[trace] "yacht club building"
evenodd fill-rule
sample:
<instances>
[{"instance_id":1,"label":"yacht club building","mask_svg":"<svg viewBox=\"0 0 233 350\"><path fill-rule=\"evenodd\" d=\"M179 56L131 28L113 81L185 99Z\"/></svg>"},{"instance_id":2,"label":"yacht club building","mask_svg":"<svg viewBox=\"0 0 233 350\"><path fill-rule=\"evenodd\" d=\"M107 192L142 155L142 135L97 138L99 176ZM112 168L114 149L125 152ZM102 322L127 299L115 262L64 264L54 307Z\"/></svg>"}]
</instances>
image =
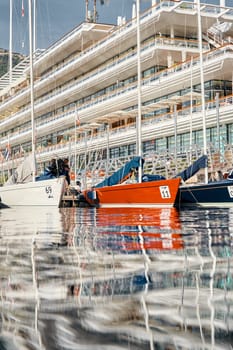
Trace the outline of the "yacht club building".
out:
<instances>
[{"instance_id":1,"label":"yacht club building","mask_svg":"<svg viewBox=\"0 0 233 350\"><path fill-rule=\"evenodd\" d=\"M230 167L233 138L232 74L233 68L233 9L222 3L218 5L200 4L201 28L198 24L198 7L196 2L176 1L163 1L157 4L152 0L151 6L144 12L140 14L140 88L138 82L138 64L137 19L118 19L118 25L84 22L45 50L38 50L34 54L33 70L34 80L34 112L36 136L36 154L39 173L52 158L69 157L72 170L77 176L85 178L87 174L93 178L113 171L127 159L137 154L136 130L139 111L141 119L142 155L150 164L150 170L162 171L173 162L177 166L165 175L170 175L181 161L188 161L203 151L203 120L205 120L207 143L207 152L212 160L218 154L218 166ZM31 99L29 58L27 57L13 69L11 82L9 85L9 73L0 79L0 168L2 182L31 150ZM140 90L141 106L137 104Z\"/></svg>"}]
</instances>

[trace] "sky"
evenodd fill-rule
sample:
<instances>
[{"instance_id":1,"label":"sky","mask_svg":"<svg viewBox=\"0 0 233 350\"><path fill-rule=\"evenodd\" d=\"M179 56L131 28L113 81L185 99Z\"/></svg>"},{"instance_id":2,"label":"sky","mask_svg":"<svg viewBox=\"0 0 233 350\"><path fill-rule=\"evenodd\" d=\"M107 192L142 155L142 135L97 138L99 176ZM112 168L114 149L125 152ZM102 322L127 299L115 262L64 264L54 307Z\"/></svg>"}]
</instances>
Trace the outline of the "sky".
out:
<instances>
[{"instance_id":1,"label":"sky","mask_svg":"<svg viewBox=\"0 0 233 350\"><path fill-rule=\"evenodd\" d=\"M36 16L36 47L42 49L46 49L60 38L85 20L85 0L36 0L37 5ZM12 0L13 6L13 12L12 16L13 20L13 35L12 44L13 52L18 52L28 56L28 0ZM117 24L117 16L122 16L129 20L132 16L132 7L136 0L105 0L105 5L101 5L99 0L97 0L97 4L98 22L112 24ZM9 49L10 15L10 0L0 0L0 48ZM141 11L151 6L151 0L141 0ZM93 0L89 0L89 10L93 10ZM24 9L24 16L22 16L22 6Z\"/></svg>"}]
</instances>

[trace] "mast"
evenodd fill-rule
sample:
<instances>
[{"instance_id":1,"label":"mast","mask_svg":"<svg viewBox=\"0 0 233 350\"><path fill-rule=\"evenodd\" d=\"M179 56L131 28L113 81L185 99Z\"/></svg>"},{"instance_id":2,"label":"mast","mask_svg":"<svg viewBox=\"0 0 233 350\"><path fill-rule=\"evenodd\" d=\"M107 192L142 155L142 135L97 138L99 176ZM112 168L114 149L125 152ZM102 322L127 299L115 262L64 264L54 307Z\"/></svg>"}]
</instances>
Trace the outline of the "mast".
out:
<instances>
[{"instance_id":1,"label":"mast","mask_svg":"<svg viewBox=\"0 0 233 350\"><path fill-rule=\"evenodd\" d=\"M204 83L203 62L202 41L202 32L201 17L200 4L200 0L195 0L197 1L197 5L198 25L198 38L199 52L200 70L201 88L202 108L202 113L203 143L203 154L207 156L207 146L206 125L206 121L205 100L205 92ZM208 167L206 167L205 170L205 183L208 183Z\"/></svg>"},{"instance_id":2,"label":"mast","mask_svg":"<svg viewBox=\"0 0 233 350\"><path fill-rule=\"evenodd\" d=\"M88 5L89 1L87 0L85 0L85 8L86 6L85 13L85 20L88 21Z\"/></svg>"},{"instance_id":3,"label":"mast","mask_svg":"<svg viewBox=\"0 0 233 350\"><path fill-rule=\"evenodd\" d=\"M137 20L137 68L138 88L138 113L136 123L136 131L137 135L136 144L136 151L138 156L140 157L142 156L141 133L141 62L140 57L141 45L140 40L141 42L140 35L140 0L137 0L136 6ZM138 182L141 182L142 176L142 163L140 159L140 164L138 174Z\"/></svg>"},{"instance_id":4,"label":"mast","mask_svg":"<svg viewBox=\"0 0 233 350\"><path fill-rule=\"evenodd\" d=\"M38 1L34 0L33 16L33 52L35 55L36 47L36 12L37 2Z\"/></svg>"},{"instance_id":5,"label":"mast","mask_svg":"<svg viewBox=\"0 0 233 350\"><path fill-rule=\"evenodd\" d=\"M193 128L193 115L192 117L193 109L193 57L191 57L191 67L190 74L191 72L190 83L190 94L191 92L190 98L191 96L190 105L190 165L192 161L192 146Z\"/></svg>"},{"instance_id":6,"label":"mast","mask_svg":"<svg viewBox=\"0 0 233 350\"><path fill-rule=\"evenodd\" d=\"M33 45L32 40L33 42L32 33L32 0L28 0L29 24L29 46L30 66L30 85L31 105L31 125L32 131L31 135L32 149L32 155L33 163L32 174L33 182L35 182L36 167L35 164L35 131L34 110L34 86L33 65Z\"/></svg>"},{"instance_id":7,"label":"mast","mask_svg":"<svg viewBox=\"0 0 233 350\"><path fill-rule=\"evenodd\" d=\"M77 123L79 119L77 106L76 104L75 111L75 116L74 121L75 123L74 128L75 132L74 139L74 164L75 180L75 184L76 186L77 176Z\"/></svg>"},{"instance_id":8,"label":"mast","mask_svg":"<svg viewBox=\"0 0 233 350\"><path fill-rule=\"evenodd\" d=\"M97 11L96 4L96 0L94 0L93 13L93 22L96 23L97 17Z\"/></svg>"},{"instance_id":9,"label":"mast","mask_svg":"<svg viewBox=\"0 0 233 350\"><path fill-rule=\"evenodd\" d=\"M13 9L12 2L14 0L10 0L10 20L9 37L9 83L11 86L12 80L12 10L13 12L12 7Z\"/></svg>"}]
</instances>

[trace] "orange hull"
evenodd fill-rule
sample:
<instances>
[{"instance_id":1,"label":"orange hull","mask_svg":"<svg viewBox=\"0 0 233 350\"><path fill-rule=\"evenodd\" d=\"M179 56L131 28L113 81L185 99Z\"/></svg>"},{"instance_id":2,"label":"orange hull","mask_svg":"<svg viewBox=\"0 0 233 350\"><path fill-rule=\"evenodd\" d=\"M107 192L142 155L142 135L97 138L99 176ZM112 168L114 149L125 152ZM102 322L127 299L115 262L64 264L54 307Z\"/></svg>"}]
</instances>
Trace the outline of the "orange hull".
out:
<instances>
[{"instance_id":1,"label":"orange hull","mask_svg":"<svg viewBox=\"0 0 233 350\"><path fill-rule=\"evenodd\" d=\"M96 220L97 226L103 227L108 226L112 227L115 226L133 226L140 225L146 227L165 229L172 230L177 230L180 232L181 227L178 210L175 208L100 208L96 213Z\"/></svg>"},{"instance_id":2,"label":"orange hull","mask_svg":"<svg viewBox=\"0 0 233 350\"><path fill-rule=\"evenodd\" d=\"M115 248L126 251L141 251L142 249L149 250L176 250L183 249L184 245L181 232L181 226L179 218L179 212L174 208L99 208L96 214L96 223L98 227L98 235L115 236L114 241ZM105 243L108 239L108 238L104 239ZM109 226L109 230L105 228ZM120 236L120 239L115 237Z\"/></svg>"},{"instance_id":3,"label":"orange hull","mask_svg":"<svg viewBox=\"0 0 233 350\"><path fill-rule=\"evenodd\" d=\"M173 207L175 202L176 197L179 187L180 181L179 177L175 179L163 180L130 184L123 184L112 186L108 186L100 188L97 188L91 191L86 191L84 195L88 203L92 205L96 205L100 207L141 207L139 208Z\"/></svg>"}]
</instances>

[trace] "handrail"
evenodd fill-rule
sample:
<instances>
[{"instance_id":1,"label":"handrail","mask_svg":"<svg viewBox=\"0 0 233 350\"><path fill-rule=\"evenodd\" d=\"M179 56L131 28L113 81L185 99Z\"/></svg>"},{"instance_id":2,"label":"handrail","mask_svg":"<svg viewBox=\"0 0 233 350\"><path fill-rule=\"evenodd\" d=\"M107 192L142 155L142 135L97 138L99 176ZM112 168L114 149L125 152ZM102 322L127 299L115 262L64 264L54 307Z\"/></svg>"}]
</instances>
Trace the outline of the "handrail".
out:
<instances>
[{"instance_id":1,"label":"handrail","mask_svg":"<svg viewBox=\"0 0 233 350\"><path fill-rule=\"evenodd\" d=\"M174 72L184 70L190 68L191 64L194 66L199 63L198 54L192 61L188 60L183 62L179 64L176 64L159 72L155 73L149 79L148 77L143 80L143 84L147 84L170 74L174 74ZM95 104L123 93L129 90L136 89L138 84L132 83L124 87L118 88L117 90L113 90L113 93L108 93L104 95L100 98L100 97L93 99L90 98L91 102L85 103L79 106L79 110L95 105ZM226 44L220 48L209 51L203 54L203 62L209 61L209 60L227 52L232 52L233 47L232 44ZM38 104L45 101L49 101L54 96L58 97L58 91L53 91L53 93L47 95L41 99L38 99L35 104L36 107ZM59 89L59 93L69 92L70 88L75 86L77 89L77 81L70 86L69 86L64 89ZM14 115L13 118L15 119L22 114L22 109L19 113ZM5 122L10 123L11 117L6 121L0 122L0 126ZM27 111L26 107L23 111Z\"/></svg>"},{"instance_id":2,"label":"handrail","mask_svg":"<svg viewBox=\"0 0 233 350\"><path fill-rule=\"evenodd\" d=\"M155 82L157 80L161 80L161 78L166 77L171 74L173 74L182 70L189 69L192 65L194 66L199 63L198 56L191 61L189 60L180 63L159 72L155 73L150 77L144 78L142 84L144 85L148 85ZM85 104L79 106L80 111L84 109L92 106L95 104L99 103L130 90L137 88L137 83L132 83L125 87L121 87L117 90L102 96L101 98L99 97L92 101ZM227 51L228 52L232 53L232 45L230 44L222 47L218 49L215 49L204 54L203 62L210 61L211 58L215 58L222 54L224 55ZM72 108L66 112L52 117L40 122L36 121L36 126L42 126L47 124L53 120L57 120L66 117L71 114L75 113L75 108ZM13 118L17 118L17 115L22 115L22 111L18 112ZM1 138L0 145L5 142L6 138ZM5 120L7 121L0 122L0 126L6 122L10 123L10 120ZM29 124L27 128L26 125L23 131L28 130ZM14 133L18 134L19 130Z\"/></svg>"},{"instance_id":3,"label":"handrail","mask_svg":"<svg viewBox=\"0 0 233 350\"><path fill-rule=\"evenodd\" d=\"M180 9L184 10L189 9L195 10L195 4L185 1L180 1L179 4L175 1L163 1L163 2L152 7L145 11L141 15L141 23L145 19L153 15L154 16L156 11L159 14L162 10L167 11L165 10ZM80 58L85 55L89 53L103 44L107 44L108 40L112 40L115 36L131 27L135 25L135 20L133 19L125 23L121 28L117 27L106 37L102 39L90 47L79 53ZM69 38L76 33L80 31L80 29L84 23L83 23L65 35L59 40L53 44L46 50L36 57L34 65L45 56L49 54L52 50L64 42L68 38ZM203 4L201 11L210 14L217 11L220 13L222 9L214 5ZM233 14L233 12L231 8L226 8L228 16ZM54 74L53 70L51 74Z\"/></svg>"},{"instance_id":4,"label":"handrail","mask_svg":"<svg viewBox=\"0 0 233 350\"><path fill-rule=\"evenodd\" d=\"M154 116L143 118L142 123L143 128L147 126L151 127L151 125L173 118L174 113L169 111L164 113L158 114ZM69 146L72 139L71 137L68 141L64 140L61 144L61 142L50 146L45 146L37 145L37 152L42 153L46 153L61 150L67 148L67 144ZM136 127L135 122L132 122L126 126L120 126L109 130L109 137L117 134L120 139L120 134L125 132L127 129L129 130ZM224 97L219 99L219 109L224 108L230 106L232 106L233 102L233 95L228 95L230 96ZM187 116L191 113L190 107L185 107L177 111L177 116ZM100 138L106 138L105 130L97 130L97 134L92 136L92 140L96 139L100 140ZM213 99L206 102L206 106L207 110L210 110L216 108L216 101ZM201 113L201 103L192 106L192 113ZM84 145L85 141L82 136L82 133L78 133L77 129L77 142ZM7 141L6 137L3 141L4 146ZM19 136L21 137L22 135L15 134L16 138ZM30 134L30 129L26 131Z\"/></svg>"}]
</instances>

